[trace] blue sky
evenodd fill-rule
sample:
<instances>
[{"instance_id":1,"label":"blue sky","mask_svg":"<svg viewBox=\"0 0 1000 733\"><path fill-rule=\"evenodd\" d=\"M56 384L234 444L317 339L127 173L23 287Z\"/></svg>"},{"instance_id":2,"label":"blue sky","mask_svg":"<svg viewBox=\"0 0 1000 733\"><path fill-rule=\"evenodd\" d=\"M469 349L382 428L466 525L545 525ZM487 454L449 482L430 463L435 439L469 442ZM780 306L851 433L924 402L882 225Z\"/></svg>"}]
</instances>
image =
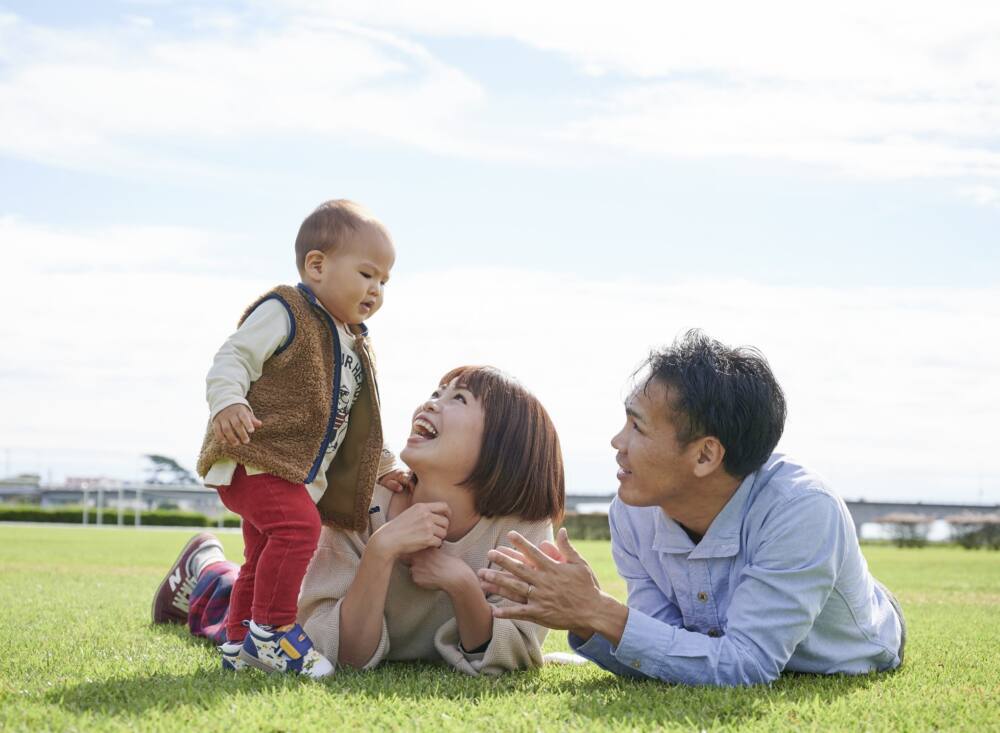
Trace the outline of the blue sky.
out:
<instances>
[{"instance_id":1,"label":"blue sky","mask_svg":"<svg viewBox=\"0 0 1000 733\"><path fill-rule=\"evenodd\" d=\"M810 461L846 496L1000 501L1000 471L989 465L1000 407L1000 349L988 339L998 328L1000 263L1000 12L991 3L972 3L959 15L940 3L854 4L807 11L786 1L724 8L625 2L614 12L555 2L484 6L439 0L425 4L255 0L208 4L146 1L0 3L0 243L5 281L0 306L21 312L25 299L45 297L0 327L0 339L19 345L0 368L0 444L11 470L134 476L141 452L169 453L192 465L204 419L201 380L216 346L246 302L275 282L295 280L290 245L302 216L323 199L345 195L367 204L393 231L399 254L385 309L372 322L385 385L387 433L401 442L409 409L453 360L493 362L520 377L540 394L561 427L572 491L605 492L615 487L609 439L617 428L625 379L646 351L692 326L766 350L789 392L792 418L782 447ZM599 371L585 374L576 365L598 351Z\"/></svg>"}]
</instances>

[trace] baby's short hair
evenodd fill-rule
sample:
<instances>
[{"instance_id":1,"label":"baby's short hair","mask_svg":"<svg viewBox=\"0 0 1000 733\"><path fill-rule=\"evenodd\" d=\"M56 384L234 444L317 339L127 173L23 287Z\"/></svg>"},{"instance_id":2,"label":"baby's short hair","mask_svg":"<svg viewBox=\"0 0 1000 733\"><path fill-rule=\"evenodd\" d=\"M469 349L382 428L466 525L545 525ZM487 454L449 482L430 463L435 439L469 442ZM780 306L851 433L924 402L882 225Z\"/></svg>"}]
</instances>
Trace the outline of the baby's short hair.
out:
<instances>
[{"instance_id":1,"label":"baby's short hair","mask_svg":"<svg viewBox=\"0 0 1000 733\"><path fill-rule=\"evenodd\" d=\"M347 233L357 231L366 226L374 226L385 238L390 239L388 232L380 222L361 205L346 199L333 199L320 204L302 223L295 241L296 266L301 274L304 270L304 261L308 251L317 250L325 253L339 246L344 240Z\"/></svg>"}]
</instances>

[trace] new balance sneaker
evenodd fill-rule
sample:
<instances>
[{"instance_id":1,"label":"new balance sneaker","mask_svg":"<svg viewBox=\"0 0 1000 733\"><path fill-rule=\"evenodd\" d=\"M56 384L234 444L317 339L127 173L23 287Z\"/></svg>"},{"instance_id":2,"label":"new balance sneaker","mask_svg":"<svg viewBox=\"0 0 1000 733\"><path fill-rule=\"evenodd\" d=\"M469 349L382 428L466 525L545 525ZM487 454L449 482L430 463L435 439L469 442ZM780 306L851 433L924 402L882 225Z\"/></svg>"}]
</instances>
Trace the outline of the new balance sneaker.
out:
<instances>
[{"instance_id":1,"label":"new balance sneaker","mask_svg":"<svg viewBox=\"0 0 1000 733\"><path fill-rule=\"evenodd\" d=\"M240 659L252 666L269 673L280 672L295 672L314 678L321 678L332 673L334 668L330 661L316 650L311 640L299 624L284 626L276 628L262 627L251 621L248 633L239 654Z\"/></svg>"},{"instance_id":2,"label":"new balance sneaker","mask_svg":"<svg viewBox=\"0 0 1000 733\"><path fill-rule=\"evenodd\" d=\"M199 556L205 551L224 558L221 542L211 533L203 532L195 536L185 545L177 559L155 593L152 605L152 623L187 623L190 595L198 580Z\"/></svg>"},{"instance_id":3,"label":"new balance sneaker","mask_svg":"<svg viewBox=\"0 0 1000 733\"><path fill-rule=\"evenodd\" d=\"M218 647L221 653L223 670L237 672L246 669L248 665L244 660L240 658L240 653L242 646L242 642L226 642Z\"/></svg>"}]
</instances>

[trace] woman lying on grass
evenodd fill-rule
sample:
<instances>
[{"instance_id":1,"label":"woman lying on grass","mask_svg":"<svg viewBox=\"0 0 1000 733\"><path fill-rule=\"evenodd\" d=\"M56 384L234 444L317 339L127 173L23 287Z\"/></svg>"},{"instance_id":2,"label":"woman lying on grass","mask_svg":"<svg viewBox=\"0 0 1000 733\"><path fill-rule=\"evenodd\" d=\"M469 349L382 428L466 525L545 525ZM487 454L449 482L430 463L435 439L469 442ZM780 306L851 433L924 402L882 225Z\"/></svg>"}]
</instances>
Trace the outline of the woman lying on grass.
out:
<instances>
[{"instance_id":1,"label":"woman lying on grass","mask_svg":"<svg viewBox=\"0 0 1000 733\"><path fill-rule=\"evenodd\" d=\"M564 504L564 474L558 439L552 421L536 398L511 378L491 367L462 367L445 374L438 389L415 411L410 438L400 456L414 472L413 492L395 493L379 485L374 489L367 531L353 532L325 527L303 583L297 619L323 656L354 668L370 669L384 660L442 660L469 674L493 674L541 665L545 629L529 622L492 618L492 605L510 603L497 596L484 597L475 571L488 566L488 551L508 544L507 533L513 529L536 544L552 537L552 523L560 518ZM225 562L219 541L205 532L190 541L159 589L153 604L153 622L186 622L194 635L225 643L225 613L238 566Z\"/></svg>"}]
</instances>

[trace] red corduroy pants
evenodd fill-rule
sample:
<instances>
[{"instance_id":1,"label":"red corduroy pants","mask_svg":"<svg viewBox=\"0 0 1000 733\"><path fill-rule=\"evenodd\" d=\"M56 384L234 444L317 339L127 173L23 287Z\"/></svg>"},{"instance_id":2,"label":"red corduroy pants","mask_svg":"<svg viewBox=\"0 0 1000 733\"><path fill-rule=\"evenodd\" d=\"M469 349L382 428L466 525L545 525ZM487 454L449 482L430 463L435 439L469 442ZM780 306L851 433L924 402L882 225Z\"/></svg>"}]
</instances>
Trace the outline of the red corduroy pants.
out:
<instances>
[{"instance_id":1,"label":"red corduroy pants","mask_svg":"<svg viewBox=\"0 0 1000 733\"><path fill-rule=\"evenodd\" d=\"M292 483L267 473L248 476L242 465L235 470L231 485L217 487L223 505L243 518L244 560L231 594L226 630L228 641L241 641L248 632L242 621L251 619L259 625L281 626L295 622L298 596L307 567L315 551L322 523L317 508L303 484Z\"/></svg>"}]
</instances>

